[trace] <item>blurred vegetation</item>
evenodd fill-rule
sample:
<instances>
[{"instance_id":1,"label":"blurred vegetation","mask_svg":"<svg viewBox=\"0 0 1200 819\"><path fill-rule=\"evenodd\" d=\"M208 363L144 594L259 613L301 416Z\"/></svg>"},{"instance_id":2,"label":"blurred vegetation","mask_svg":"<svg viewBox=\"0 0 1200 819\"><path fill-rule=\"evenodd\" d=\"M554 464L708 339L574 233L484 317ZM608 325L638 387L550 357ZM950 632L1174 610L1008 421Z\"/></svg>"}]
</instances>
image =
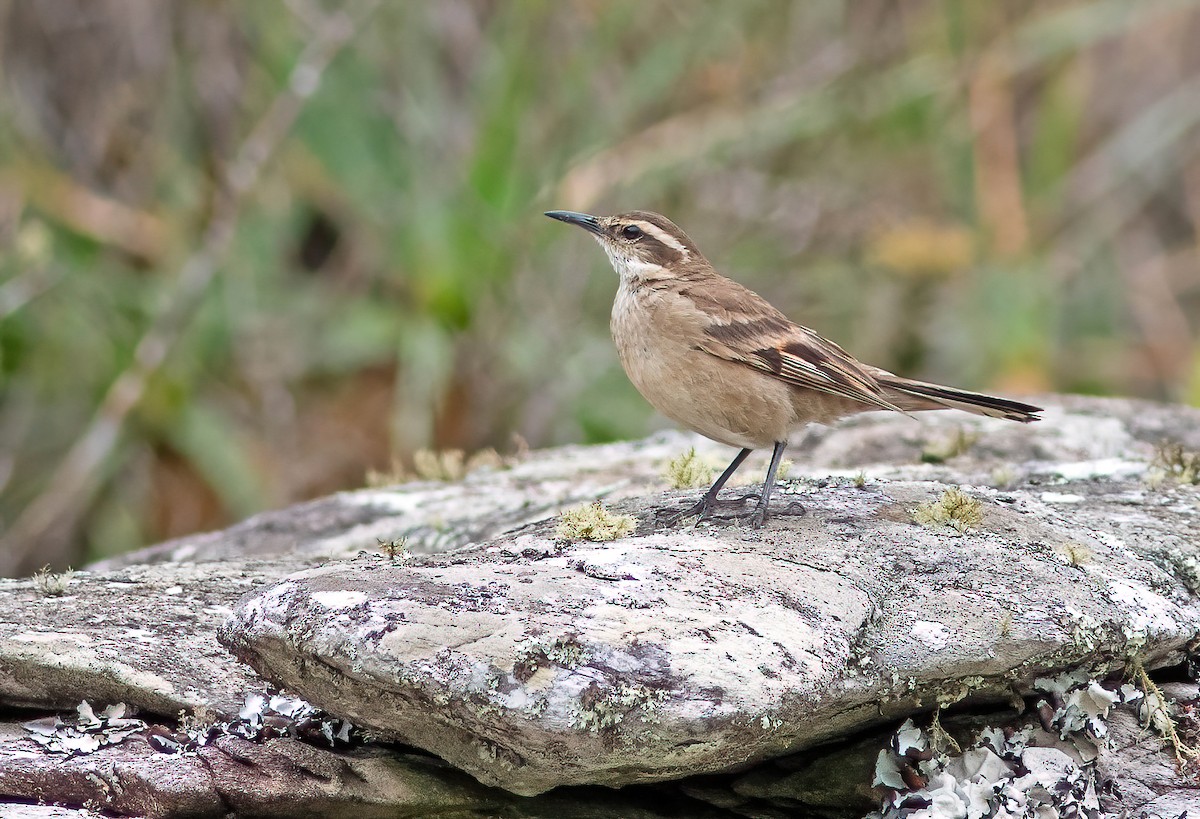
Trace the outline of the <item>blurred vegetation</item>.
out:
<instances>
[{"instance_id":1,"label":"blurred vegetation","mask_svg":"<svg viewBox=\"0 0 1200 819\"><path fill-rule=\"evenodd\" d=\"M459 0L378 5L305 1L8 0L0 10L0 527L9 528L0 573L68 565L363 482L422 448L513 451L515 435L534 446L642 435L661 422L623 377L606 331L614 277L588 238L542 218L546 208L661 210L687 229L718 267L867 360L914 376L1017 393L1047 390L1117 393L1200 403L1200 264L1200 3L1175 1L994 3L863 0L682 4L656 0ZM279 95L318 85L234 209L226 196L230 165ZM309 43L344 10L358 26L324 72L296 66ZM215 240L212 279L197 279L194 305L179 295L191 261L220 213L235 215L227 246ZM21 531L22 514L52 492L55 531Z\"/></svg>"}]
</instances>

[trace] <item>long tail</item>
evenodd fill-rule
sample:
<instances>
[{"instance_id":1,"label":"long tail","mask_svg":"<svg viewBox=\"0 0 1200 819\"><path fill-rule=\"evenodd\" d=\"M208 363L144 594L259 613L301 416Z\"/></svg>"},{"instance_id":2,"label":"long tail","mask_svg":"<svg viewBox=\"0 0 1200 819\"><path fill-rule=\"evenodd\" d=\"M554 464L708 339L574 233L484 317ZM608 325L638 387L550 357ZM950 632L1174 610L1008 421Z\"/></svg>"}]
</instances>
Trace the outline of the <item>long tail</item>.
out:
<instances>
[{"instance_id":1,"label":"long tail","mask_svg":"<svg viewBox=\"0 0 1200 819\"><path fill-rule=\"evenodd\" d=\"M951 408L991 417L1003 418L1024 423L1040 420L1038 415L1043 408L1012 400L944 386L902 378L889 373L880 372L875 374L888 399L905 411L918 411Z\"/></svg>"}]
</instances>

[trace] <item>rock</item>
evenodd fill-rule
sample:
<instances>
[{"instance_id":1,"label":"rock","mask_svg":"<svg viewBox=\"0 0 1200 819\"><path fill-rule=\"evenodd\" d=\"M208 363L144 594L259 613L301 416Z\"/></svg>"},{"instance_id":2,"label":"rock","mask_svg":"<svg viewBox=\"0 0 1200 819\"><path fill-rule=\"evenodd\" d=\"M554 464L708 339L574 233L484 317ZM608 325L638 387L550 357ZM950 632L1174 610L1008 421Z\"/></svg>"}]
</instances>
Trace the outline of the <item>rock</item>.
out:
<instances>
[{"instance_id":1,"label":"rock","mask_svg":"<svg viewBox=\"0 0 1200 819\"><path fill-rule=\"evenodd\" d=\"M664 767L642 743L644 732L676 730L690 715L662 709L692 689L692 715L717 714L712 724L677 743L677 775L691 774L687 748L744 759L727 773L620 789L567 787L529 799L483 785L408 747L380 743L338 751L281 738L260 745L225 736L193 756L154 753L139 734L83 757L48 756L14 724L0 724L0 816L93 818L101 814L225 816L233 809L258 815L414 815L544 817L779 817L813 815L852 819L869 809L875 756L905 714L958 698L963 720L1010 700L1041 667L1118 666L1128 653L1155 665L1178 657L1200 585L1195 488L1143 482L1157 440L1168 437L1200 450L1200 412L1139 402L1065 398L1030 428L944 413L922 421L873 414L807 433L792 447L792 495L809 505L808 517L779 519L759 534L726 525L654 534L648 528L652 507L694 498L694 492L660 495L664 461L694 445L717 466L728 453L691 437L668 432L643 442L533 452L510 469L473 474L460 483L420 483L339 495L260 516L229 530L176 541L76 573L61 592L32 580L0 580L0 705L72 709L80 700L137 705L147 721L170 724L179 710L226 716L269 683L220 647L214 633L236 607L239 623L256 598L315 619L292 652L272 636L261 645L309 672L314 692L344 682L338 696L376 692L371 713L424 691L412 679L472 667L485 648L508 664L484 669L504 687L447 699L424 715L407 703L414 724L472 731L505 714L490 704L503 697L578 693L555 700L565 738L598 751L601 768L623 755L630 770L603 769L613 778L656 779ZM1174 817L1197 798L1157 739L1129 722L1126 745L1119 714L1112 721L1113 748L1099 760L1117 775L1121 797L1107 796L1106 808ZM508 535L501 530L602 495L642 519L641 537L605 544L554 544L548 521ZM959 483L984 502L983 527L961 538L953 529L921 530L907 522L911 506ZM378 556L321 566L323 556L347 556L409 532L414 556L392 563ZM389 632L355 647L360 628L410 602L423 621L379 622ZM780 698L756 725L737 721L750 689ZM575 631L524 633L585 602ZM413 654L373 681L362 661L389 663L379 646ZM443 648L417 666L420 645L402 642L417 627ZM383 587L379 599L346 606L377 587L342 583L364 571ZM512 733L486 740L501 759L525 737ZM556 584L579 593L573 598L533 600L529 586L548 591ZM254 654L258 637L231 629L226 639ZM707 613L707 632L679 635L696 612ZM490 541L439 559L425 555L485 537ZM715 655L709 637L728 646L741 665ZM819 746L800 735L806 724L828 738ZM721 677L725 692L703 687L705 675ZM806 669L826 688L803 689ZM789 670L772 633L796 661ZM1084 607L1068 610L1063 603L1090 596ZM494 615L497 633L477 631ZM779 755L747 769L756 754ZM5 802L59 801L64 807Z\"/></svg>"},{"instance_id":2,"label":"rock","mask_svg":"<svg viewBox=\"0 0 1200 819\"><path fill-rule=\"evenodd\" d=\"M83 808L73 808L50 805L42 805L0 801L0 808L5 819L105 819L102 814Z\"/></svg>"},{"instance_id":3,"label":"rock","mask_svg":"<svg viewBox=\"0 0 1200 819\"><path fill-rule=\"evenodd\" d=\"M1200 785L1195 760L1190 761L1191 771L1184 775L1180 773L1180 763L1174 756L1172 750L1157 733L1146 729L1136 713L1127 709L1113 711L1109 719L1109 742L1107 752L1100 757L1098 769L1102 779L1113 782L1102 801L1104 808L1113 815L1142 816L1152 819L1176 819L1184 814L1193 815L1200 809ZM1178 702L1189 701L1193 706L1200 701L1200 688L1194 684L1163 685L1164 694ZM1182 737L1195 751L1200 738L1193 724L1191 733Z\"/></svg>"},{"instance_id":4,"label":"rock","mask_svg":"<svg viewBox=\"0 0 1200 819\"><path fill-rule=\"evenodd\" d=\"M283 737L256 744L233 736L223 736L189 754L156 753L143 739L132 739L83 756L65 757L45 754L16 723L0 723L0 795L31 800L50 800L72 806L84 806L122 816L154 818L187 816L193 819L223 819L230 816L380 819L403 816L475 817L501 815L515 819L605 819L614 815L635 819L661 819L677 815L681 804L695 819L714 819L729 815L672 792L568 791L527 800L501 790L488 788L434 758L391 747L371 746L337 752ZM0 801L0 817L99 819L101 814L80 808L42 806L27 813Z\"/></svg>"},{"instance_id":5,"label":"rock","mask_svg":"<svg viewBox=\"0 0 1200 819\"><path fill-rule=\"evenodd\" d=\"M436 553L477 542L600 496L614 501L662 490L665 464L691 447L712 464L723 468L733 452L696 435L665 431L640 441L594 446L569 446L532 452L503 469L482 469L455 483L419 481L386 488L344 492L285 509L263 513L222 531L188 536L98 562L89 568L100 571L163 561L194 562L271 557L288 554L321 558L353 556L359 550L377 550L379 539L406 538L411 553ZM915 420L891 413L870 413L844 420L834 427L812 426L800 433L789 450L793 475L852 476L861 469L869 479L903 478L974 484L1008 480L1054 481L1057 467L1067 463L1077 476L1125 470L1128 475L1143 472L1157 442L1167 437L1200 451L1200 426L1195 421L1197 410L1142 401L1055 395L1044 422L1029 426L956 413L925 414ZM755 453L734 479L761 481L767 453ZM927 461L961 449L961 453L932 464Z\"/></svg>"},{"instance_id":6,"label":"rock","mask_svg":"<svg viewBox=\"0 0 1200 819\"><path fill-rule=\"evenodd\" d=\"M249 590L277 579L306 565L302 559L281 563L247 561L200 565L138 566L109 573L75 572L60 593L48 593L34 580L0 580L0 700L7 704L29 707L72 708L84 697L104 704L124 702L157 714L174 715L181 711L199 709L225 715L237 712L247 692L264 688L265 683L249 669L233 660L214 640L215 629L228 616L235 601Z\"/></svg>"},{"instance_id":7,"label":"rock","mask_svg":"<svg viewBox=\"0 0 1200 819\"><path fill-rule=\"evenodd\" d=\"M655 510L692 500L695 492L643 497L613 506L640 519L637 536L606 543L562 543L547 520L445 556L414 556L402 566L372 555L306 571L245 597L222 632L222 640L263 675L372 731L431 751L486 783L527 795L570 784L624 785L741 768L940 704L999 701L1030 692L1034 678L1083 665L1104 670L1136 658L1148 668L1177 663L1200 629L1196 565L1200 504L1196 487L1145 483L1153 439L1167 435L1195 446L1200 414L1192 410L1073 399L1031 427L946 415L919 427L903 417L862 417L847 428L816 434L807 445L820 459L852 469L866 457L853 440L910 441L915 454L961 429L969 432L941 462L868 467L865 480L801 478L783 486L778 502L801 501L807 515L775 518L761 532L724 524L655 531ZM977 482L964 490L982 504L982 525L967 531L913 524L911 512L966 476ZM990 474L1006 488L978 485Z\"/></svg>"},{"instance_id":8,"label":"rock","mask_svg":"<svg viewBox=\"0 0 1200 819\"><path fill-rule=\"evenodd\" d=\"M413 815L471 809L495 809L508 800L502 793L494 797L472 780L431 760L374 749L336 754L285 737L262 744L225 736L189 755L157 753L144 741L131 741L84 756L65 758L46 755L14 724L0 724L0 793L31 798L52 794L55 800L74 805L89 805L127 816L160 817L223 817L228 815L393 817L402 809Z\"/></svg>"},{"instance_id":9,"label":"rock","mask_svg":"<svg viewBox=\"0 0 1200 819\"><path fill-rule=\"evenodd\" d=\"M417 481L386 488L344 492L285 509L258 514L226 530L184 537L98 562L89 568L102 572L126 566L169 561L199 562L290 554L321 558L350 556L361 550L378 551L380 540L404 539L409 553L441 552L475 542L554 513L562 508L603 497L631 497L663 486L661 474L667 460L697 444L706 452L721 449L705 439L676 432L663 432L641 441L595 446L568 446L531 453L504 469L484 468L457 482Z\"/></svg>"}]
</instances>

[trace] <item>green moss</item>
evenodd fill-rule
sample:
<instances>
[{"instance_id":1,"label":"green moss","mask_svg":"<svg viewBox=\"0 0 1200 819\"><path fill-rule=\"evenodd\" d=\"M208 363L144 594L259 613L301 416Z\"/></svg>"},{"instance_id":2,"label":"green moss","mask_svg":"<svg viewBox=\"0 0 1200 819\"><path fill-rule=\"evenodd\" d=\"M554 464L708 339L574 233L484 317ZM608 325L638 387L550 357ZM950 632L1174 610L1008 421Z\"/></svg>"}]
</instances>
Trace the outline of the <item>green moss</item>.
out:
<instances>
[{"instance_id":1,"label":"green moss","mask_svg":"<svg viewBox=\"0 0 1200 819\"><path fill-rule=\"evenodd\" d=\"M668 462L664 475L670 485L674 489L701 488L707 487L713 480L714 469L701 458L692 447L686 452Z\"/></svg>"},{"instance_id":2,"label":"green moss","mask_svg":"<svg viewBox=\"0 0 1200 819\"><path fill-rule=\"evenodd\" d=\"M982 522L982 504L957 488L950 488L945 491L938 500L920 505L912 513L914 521L923 526L932 527L943 525L949 526L961 532L980 526Z\"/></svg>"},{"instance_id":3,"label":"green moss","mask_svg":"<svg viewBox=\"0 0 1200 819\"><path fill-rule=\"evenodd\" d=\"M1182 444L1167 441L1163 441L1156 447L1151 466L1152 477L1163 477L1177 483L1188 485L1200 485L1200 452L1186 450ZM1158 472L1157 476L1152 473Z\"/></svg>"},{"instance_id":4,"label":"green moss","mask_svg":"<svg viewBox=\"0 0 1200 819\"><path fill-rule=\"evenodd\" d=\"M567 510L560 514L556 528L556 535L559 539L571 541L577 540L610 541L633 533L636 529L636 521L632 516L611 513L600 500L588 505Z\"/></svg>"},{"instance_id":5,"label":"green moss","mask_svg":"<svg viewBox=\"0 0 1200 819\"><path fill-rule=\"evenodd\" d=\"M401 484L416 480L450 482L460 481L477 469L505 467L505 460L493 449L487 448L467 456L463 450L456 449L438 450L422 449L413 453L413 468L410 472L398 458L394 458L388 470L381 471L369 470L366 476L367 487L379 488Z\"/></svg>"}]
</instances>

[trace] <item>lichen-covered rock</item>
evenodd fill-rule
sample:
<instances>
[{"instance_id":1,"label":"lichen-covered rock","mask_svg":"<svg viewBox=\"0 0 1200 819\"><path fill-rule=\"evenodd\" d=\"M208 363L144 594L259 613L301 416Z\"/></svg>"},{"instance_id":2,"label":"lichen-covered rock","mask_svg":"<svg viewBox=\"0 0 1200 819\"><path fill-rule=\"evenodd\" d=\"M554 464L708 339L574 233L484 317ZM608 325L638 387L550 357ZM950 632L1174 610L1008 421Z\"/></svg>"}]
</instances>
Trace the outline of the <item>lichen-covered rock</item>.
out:
<instances>
[{"instance_id":1,"label":"lichen-covered rock","mask_svg":"<svg viewBox=\"0 0 1200 819\"><path fill-rule=\"evenodd\" d=\"M1001 700L1029 691L1035 677L1083 665L1113 668L1135 658L1150 667L1176 662L1200 629L1195 570L1200 500L1196 487L1145 481L1155 436L1195 437L1197 414L1186 410L1103 413L1102 404L1079 403L1025 429L987 419L967 419L967 451L918 463L869 468L860 478L800 478L782 487L778 502L802 502L807 515L775 518L761 531L723 524L655 531L656 510L689 502L695 493L657 495L612 505L640 519L636 536L603 543L568 543L557 539L549 520L450 555L412 558L402 565L371 556L310 570L242 600L222 639L260 672L317 704L378 733L426 748L488 783L527 795L571 783L627 784L730 769L790 752L917 710L971 698ZM978 523L959 527L915 524L912 510L941 497L948 486L934 479L974 479L963 491L980 504ZM857 434L904 441L897 418L858 420ZM839 430L813 439L815 452L850 434ZM1002 470L1002 489L981 484ZM932 425L943 436L960 427Z\"/></svg>"},{"instance_id":2,"label":"lichen-covered rock","mask_svg":"<svg viewBox=\"0 0 1200 819\"><path fill-rule=\"evenodd\" d=\"M243 594L311 563L296 558L286 562L240 561L206 565L136 566L108 573L76 572L58 584L32 579L0 579L0 702L27 707L73 708L84 698L103 704L124 702L155 713L170 714L196 709L226 714L236 713L247 692L262 688L264 681L236 662L214 640L215 630Z\"/></svg>"}]
</instances>

